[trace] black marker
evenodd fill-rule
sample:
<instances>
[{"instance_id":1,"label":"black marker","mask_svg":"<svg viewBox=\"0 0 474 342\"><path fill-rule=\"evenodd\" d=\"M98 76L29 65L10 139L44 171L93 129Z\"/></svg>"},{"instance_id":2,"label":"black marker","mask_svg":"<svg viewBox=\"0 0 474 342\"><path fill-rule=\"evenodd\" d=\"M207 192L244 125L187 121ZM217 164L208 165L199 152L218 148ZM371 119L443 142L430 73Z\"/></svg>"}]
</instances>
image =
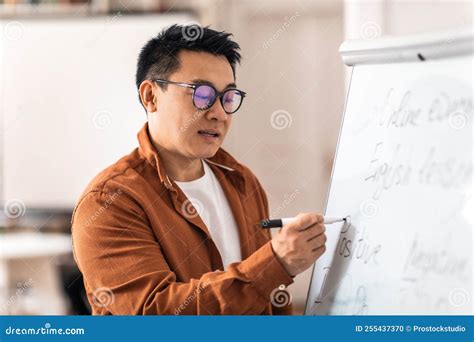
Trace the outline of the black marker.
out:
<instances>
[{"instance_id":1,"label":"black marker","mask_svg":"<svg viewBox=\"0 0 474 342\"><path fill-rule=\"evenodd\" d=\"M260 227L263 228L274 228L283 227L283 226L296 220L296 219L297 218L293 217L291 218L271 219L267 219L260 221ZM323 223L328 224L330 224L338 222L345 222L347 218L342 218L324 217L324 219Z\"/></svg>"}]
</instances>

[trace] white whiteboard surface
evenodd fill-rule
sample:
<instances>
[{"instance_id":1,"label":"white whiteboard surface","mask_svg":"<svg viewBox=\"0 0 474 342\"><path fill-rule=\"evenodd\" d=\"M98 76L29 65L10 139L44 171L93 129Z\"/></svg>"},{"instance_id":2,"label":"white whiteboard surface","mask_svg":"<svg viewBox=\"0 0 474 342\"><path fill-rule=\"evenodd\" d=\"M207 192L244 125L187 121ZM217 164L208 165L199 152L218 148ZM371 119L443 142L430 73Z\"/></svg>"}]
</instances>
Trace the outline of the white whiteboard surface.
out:
<instances>
[{"instance_id":1,"label":"white whiteboard surface","mask_svg":"<svg viewBox=\"0 0 474 342\"><path fill-rule=\"evenodd\" d=\"M3 201L18 199L27 207L71 208L91 179L101 170L129 152L138 145L136 135L147 119L145 113L139 102L135 82L136 62L140 50L147 41L158 34L161 29L174 23L188 23L191 18L187 15L118 16L40 20L0 21L1 43L0 49L2 66L0 77L1 112L2 116Z\"/></svg>"},{"instance_id":2,"label":"white whiteboard surface","mask_svg":"<svg viewBox=\"0 0 474 342\"><path fill-rule=\"evenodd\" d=\"M306 308L306 315L473 314L473 227L472 174L473 147L472 132L472 84L473 56L468 54L424 61L401 62L386 64L355 64L353 71L325 215L331 216L350 216L350 224L327 225L327 252L315 263Z\"/></svg>"}]
</instances>

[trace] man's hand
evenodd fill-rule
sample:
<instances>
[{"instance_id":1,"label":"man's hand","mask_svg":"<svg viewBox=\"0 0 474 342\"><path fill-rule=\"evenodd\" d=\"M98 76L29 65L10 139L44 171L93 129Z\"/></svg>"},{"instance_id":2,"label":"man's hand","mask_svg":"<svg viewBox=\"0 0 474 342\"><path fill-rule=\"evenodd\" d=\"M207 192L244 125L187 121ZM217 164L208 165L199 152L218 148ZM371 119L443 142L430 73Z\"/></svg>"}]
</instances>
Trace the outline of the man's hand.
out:
<instances>
[{"instance_id":1,"label":"man's hand","mask_svg":"<svg viewBox=\"0 0 474 342\"><path fill-rule=\"evenodd\" d=\"M304 271L308 268L325 252L326 248L325 244L327 239L325 232L326 229L323 223L324 219L322 215L314 213L301 213L296 216L295 221L282 227L278 233L274 235L271 241L273 250L281 263L290 275L294 276Z\"/></svg>"}]
</instances>

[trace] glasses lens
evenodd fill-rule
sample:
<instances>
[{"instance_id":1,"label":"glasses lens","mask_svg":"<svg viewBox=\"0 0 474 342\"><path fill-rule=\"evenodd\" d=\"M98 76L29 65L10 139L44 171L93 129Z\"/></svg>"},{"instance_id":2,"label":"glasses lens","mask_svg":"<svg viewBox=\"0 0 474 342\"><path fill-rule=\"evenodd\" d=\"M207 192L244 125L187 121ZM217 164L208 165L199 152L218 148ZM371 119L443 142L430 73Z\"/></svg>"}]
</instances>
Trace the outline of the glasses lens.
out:
<instances>
[{"instance_id":1,"label":"glasses lens","mask_svg":"<svg viewBox=\"0 0 474 342\"><path fill-rule=\"evenodd\" d=\"M214 104L216 97L216 92L211 86L205 85L201 85L196 87L194 94L193 100L195 107L202 110L202 109L206 109L210 107Z\"/></svg>"},{"instance_id":2,"label":"glasses lens","mask_svg":"<svg viewBox=\"0 0 474 342\"><path fill-rule=\"evenodd\" d=\"M225 112L229 114L236 112L239 108L242 102L243 97L240 91L236 90L228 90L223 94L222 99L222 104Z\"/></svg>"}]
</instances>

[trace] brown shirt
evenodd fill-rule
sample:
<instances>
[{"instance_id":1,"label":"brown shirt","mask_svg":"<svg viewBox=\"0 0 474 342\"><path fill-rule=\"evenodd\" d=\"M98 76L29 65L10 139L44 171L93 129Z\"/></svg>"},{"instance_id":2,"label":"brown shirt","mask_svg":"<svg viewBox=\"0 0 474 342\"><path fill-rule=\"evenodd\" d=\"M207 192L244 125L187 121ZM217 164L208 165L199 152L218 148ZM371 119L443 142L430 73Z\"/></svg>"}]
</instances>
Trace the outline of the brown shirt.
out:
<instances>
[{"instance_id":1,"label":"brown shirt","mask_svg":"<svg viewBox=\"0 0 474 342\"><path fill-rule=\"evenodd\" d=\"M74 256L83 275L88 298L94 314L134 315L153 314L291 314L291 305L280 308L271 305L271 293L283 284L288 285L292 283L292 279L275 256L271 247L269 231L260 228L255 224L269 215L267 198L259 182L249 169L239 163L222 148L208 161L227 197L239 231L242 261L230 264L224 272L220 254L205 225L184 194L168 176L156 150L150 141L147 124L138 133L139 147L97 175L81 196L74 210L72 224Z\"/></svg>"}]
</instances>

